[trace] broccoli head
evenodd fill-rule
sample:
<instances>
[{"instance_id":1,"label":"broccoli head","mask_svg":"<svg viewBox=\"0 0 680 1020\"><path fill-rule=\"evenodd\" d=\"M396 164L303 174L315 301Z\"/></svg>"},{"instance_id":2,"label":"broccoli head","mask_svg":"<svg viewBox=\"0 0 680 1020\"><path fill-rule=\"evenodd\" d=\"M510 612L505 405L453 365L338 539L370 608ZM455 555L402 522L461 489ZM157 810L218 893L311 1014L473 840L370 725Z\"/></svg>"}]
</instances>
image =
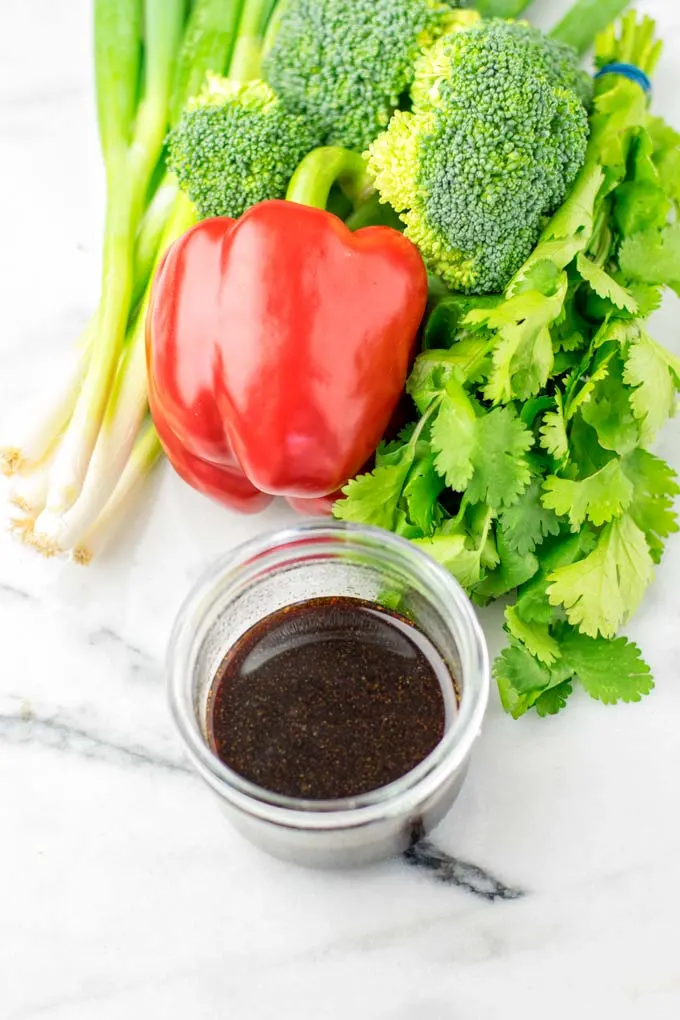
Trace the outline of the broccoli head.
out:
<instances>
[{"instance_id":1,"label":"broccoli head","mask_svg":"<svg viewBox=\"0 0 680 1020\"><path fill-rule=\"evenodd\" d=\"M285 6L272 46L264 61L264 76L287 106L321 124L324 143L362 151L384 129L412 83L416 58L443 33L461 24L471 24L480 17L474 12L453 10L451 0L427 0L285 0Z\"/></svg>"},{"instance_id":2,"label":"broccoli head","mask_svg":"<svg viewBox=\"0 0 680 1020\"><path fill-rule=\"evenodd\" d=\"M369 168L380 196L401 214L408 236L418 245L429 268L453 288L469 293L492 293L502 291L536 245L544 220L560 206L584 163L589 132L587 105L592 93L587 76L579 70L576 53L525 24L492 19L439 39L419 61L412 90L413 111L397 111L388 128L370 147Z\"/></svg>"},{"instance_id":3,"label":"broccoli head","mask_svg":"<svg viewBox=\"0 0 680 1020\"><path fill-rule=\"evenodd\" d=\"M168 139L168 166L175 174L181 188L194 203L200 217L225 216L236 218L252 205L268 199L284 197L290 179L301 160L320 141L318 128L301 116L285 110L270 87L261 80L241 84L211 74L200 96L191 102Z\"/></svg>"}]
</instances>

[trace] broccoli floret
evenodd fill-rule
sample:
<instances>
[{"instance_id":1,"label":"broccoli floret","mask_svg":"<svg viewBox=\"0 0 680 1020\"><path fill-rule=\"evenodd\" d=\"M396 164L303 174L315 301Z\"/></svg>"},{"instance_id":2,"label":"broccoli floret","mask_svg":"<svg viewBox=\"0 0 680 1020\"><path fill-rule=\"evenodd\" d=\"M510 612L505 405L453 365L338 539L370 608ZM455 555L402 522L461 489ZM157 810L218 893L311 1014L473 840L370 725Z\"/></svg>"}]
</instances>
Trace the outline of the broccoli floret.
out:
<instances>
[{"instance_id":1,"label":"broccoli floret","mask_svg":"<svg viewBox=\"0 0 680 1020\"><path fill-rule=\"evenodd\" d=\"M429 268L456 289L469 293L492 293L502 291L536 245L544 220L560 206L584 162L589 132L587 107L591 93L574 52L525 24L494 20L442 37L418 62L412 93L414 110L396 112L387 130L371 146L368 165L382 199L397 209L407 226L406 234L418 245Z\"/></svg>"},{"instance_id":2,"label":"broccoli floret","mask_svg":"<svg viewBox=\"0 0 680 1020\"><path fill-rule=\"evenodd\" d=\"M264 62L264 77L288 106L318 122L324 131L323 143L362 151L384 129L412 83L416 58L443 33L460 24L469 24L479 19L475 11L453 11L451 3L438 0L287 0L273 44Z\"/></svg>"},{"instance_id":3,"label":"broccoli floret","mask_svg":"<svg viewBox=\"0 0 680 1020\"><path fill-rule=\"evenodd\" d=\"M201 95L190 104L168 139L168 166L176 175L181 188L195 204L200 217L225 216L236 218L252 205L268 199L284 197L289 181L302 158L319 143L319 129L307 119L285 110L270 87L261 80L241 84L211 75Z\"/></svg>"}]
</instances>

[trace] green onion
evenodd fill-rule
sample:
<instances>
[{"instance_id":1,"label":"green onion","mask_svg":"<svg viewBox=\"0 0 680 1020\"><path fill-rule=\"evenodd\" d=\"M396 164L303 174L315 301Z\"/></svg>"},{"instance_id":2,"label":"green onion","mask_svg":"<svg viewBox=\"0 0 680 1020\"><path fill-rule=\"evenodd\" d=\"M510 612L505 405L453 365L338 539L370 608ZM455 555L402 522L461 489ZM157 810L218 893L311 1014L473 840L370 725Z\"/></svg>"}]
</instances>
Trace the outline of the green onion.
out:
<instances>
[{"instance_id":1,"label":"green onion","mask_svg":"<svg viewBox=\"0 0 680 1020\"><path fill-rule=\"evenodd\" d=\"M117 122L102 94L110 90L122 97L116 105L116 115L128 114L128 95L133 83L122 78L133 66L129 58L130 42L127 34L121 30L119 37L109 38L110 26L122 24L112 10L121 6L118 0L95 0L95 50L107 58L97 73L98 110L106 115L100 126L107 170L108 199L103 260L102 298L98 320L98 331L86 377L51 471L47 505L53 513L63 512L74 503L82 486L106 407L126 329L133 287L133 259L135 238L152 174L160 155L166 131L173 70L184 24L185 0L147 0L144 10L145 63L142 95L130 144L122 146L126 135L122 122Z\"/></svg>"},{"instance_id":2,"label":"green onion","mask_svg":"<svg viewBox=\"0 0 680 1020\"><path fill-rule=\"evenodd\" d=\"M596 36L618 18L629 4L630 0L577 0L550 34L555 40L570 45L581 55L585 55L593 46Z\"/></svg>"}]
</instances>

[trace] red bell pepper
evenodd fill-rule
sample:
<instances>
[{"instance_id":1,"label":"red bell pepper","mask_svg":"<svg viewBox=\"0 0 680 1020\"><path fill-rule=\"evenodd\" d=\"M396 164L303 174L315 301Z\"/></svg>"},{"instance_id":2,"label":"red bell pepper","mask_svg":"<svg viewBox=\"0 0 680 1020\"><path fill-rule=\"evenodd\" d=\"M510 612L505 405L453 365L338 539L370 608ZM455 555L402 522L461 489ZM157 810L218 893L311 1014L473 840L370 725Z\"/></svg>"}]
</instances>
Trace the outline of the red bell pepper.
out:
<instances>
[{"instance_id":1,"label":"red bell pepper","mask_svg":"<svg viewBox=\"0 0 680 1020\"><path fill-rule=\"evenodd\" d=\"M176 471L193 487L241 511L258 511L277 495L286 497L300 511L330 512L331 496L366 463L383 435L401 395L427 298L427 275L418 250L397 231L387 227L367 227L352 234L342 221L322 208L335 179L359 185L361 158L341 150L317 150L302 164L291 185L288 201L267 201L252 208L237 221L221 217L200 222L171 247L156 276L147 325L147 352L150 408L161 441Z\"/></svg>"}]
</instances>

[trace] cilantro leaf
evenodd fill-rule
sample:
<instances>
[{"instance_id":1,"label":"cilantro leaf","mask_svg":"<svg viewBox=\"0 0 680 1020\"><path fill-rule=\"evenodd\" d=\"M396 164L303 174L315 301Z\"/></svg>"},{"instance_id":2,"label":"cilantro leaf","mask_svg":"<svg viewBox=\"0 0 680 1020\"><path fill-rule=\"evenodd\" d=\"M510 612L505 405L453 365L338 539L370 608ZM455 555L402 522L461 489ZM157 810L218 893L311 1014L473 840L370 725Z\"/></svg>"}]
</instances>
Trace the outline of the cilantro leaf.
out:
<instances>
[{"instance_id":1,"label":"cilantro leaf","mask_svg":"<svg viewBox=\"0 0 680 1020\"><path fill-rule=\"evenodd\" d=\"M350 481L342 490L345 498L336 502L333 507L333 514L338 519L370 525L396 531L404 513L399 509L402 493L418 452L424 446L418 442L418 433L415 428L408 427L397 441L387 444L381 444L376 452L376 467L372 472L361 475Z\"/></svg>"},{"instance_id":2,"label":"cilantro leaf","mask_svg":"<svg viewBox=\"0 0 680 1020\"><path fill-rule=\"evenodd\" d=\"M423 341L423 350L451 348L458 345L462 337L466 336L466 330L463 324L467 315L471 310L481 307L493 307L503 299L497 295L485 296L454 294L441 299L431 313L425 327Z\"/></svg>"},{"instance_id":3,"label":"cilantro leaf","mask_svg":"<svg viewBox=\"0 0 680 1020\"><path fill-rule=\"evenodd\" d=\"M418 444L416 458L403 490L403 498L405 502L407 515L411 522L425 535L430 535L441 518L440 509L437 501L446 484L435 468L435 457L428 444L423 442Z\"/></svg>"},{"instance_id":4,"label":"cilantro leaf","mask_svg":"<svg viewBox=\"0 0 680 1020\"><path fill-rule=\"evenodd\" d=\"M397 507L412 462L406 458L401 462L394 465L377 467L373 472L359 476L347 484L342 491L346 498L335 503L333 509L334 515L337 519L371 525L394 531L396 520Z\"/></svg>"},{"instance_id":5,"label":"cilantro leaf","mask_svg":"<svg viewBox=\"0 0 680 1020\"><path fill-rule=\"evenodd\" d=\"M596 638L600 633L605 637L613 637L625 620L638 606L652 577L652 559L645 536L628 513L604 527L599 537L597 547L586 558L553 571L549 577L548 597L551 605L565 607L569 621L583 633Z\"/></svg>"},{"instance_id":6,"label":"cilantro leaf","mask_svg":"<svg viewBox=\"0 0 680 1020\"><path fill-rule=\"evenodd\" d=\"M570 429L570 460L572 464L577 466L579 473L584 475L593 474L602 469L611 459L611 451L604 449L600 443L598 434L584 419L581 414L576 414Z\"/></svg>"},{"instance_id":7,"label":"cilantro leaf","mask_svg":"<svg viewBox=\"0 0 680 1020\"><path fill-rule=\"evenodd\" d=\"M555 407L556 399L552 396L542 395L530 399L523 404L520 414L520 419L527 427L532 428L537 418L546 411L551 410Z\"/></svg>"},{"instance_id":8,"label":"cilantro leaf","mask_svg":"<svg viewBox=\"0 0 680 1020\"><path fill-rule=\"evenodd\" d=\"M518 645L510 645L496 659L493 666L493 675L497 683L503 708L517 720L534 705L542 693L550 687L551 679L550 671L525 649Z\"/></svg>"},{"instance_id":9,"label":"cilantro leaf","mask_svg":"<svg viewBox=\"0 0 680 1020\"><path fill-rule=\"evenodd\" d=\"M657 171L658 179L667 195L676 203L680 203L680 135L660 117L652 117L648 119L647 130L654 146L653 161Z\"/></svg>"},{"instance_id":10,"label":"cilantro leaf","mask_svg":"<svg viewBox=\"0 0 680 1020\"><path fill-rule=\"evenodd\" d=\"M556 715L565 708L569 697L573 691L573 687L570 680L566 680L554 687L548 689L542 693L536 701L534 706L539 716L544 718L550 715Z\"/></svg>"},{"instance_id":11,"label":"cilantro leaf","mask_svg":"<svg viewBox=\"0 0 680 1020\"><path fill-rule=\"evenodd\" d=\"M548 297L553 296L561 286L561 270L555 262L549 259L544 259L540 261L533 261L529 269L522 274L522 278L513 289L513 296L528 292L535 291Z\"/></svg>"},{"instance_id":12,"label":"cilantro leaf","mask_svg":"<svg viewBox=\"0 0 680 1020\"><path fill-rule=\"evenodd\" d=\"M534 706L545 692L563 685L569 678L569 672L563 668L552 670L541 663L520 644L513 643L496 658L493 667L493 674L498 684L499 691L504 709L517 719Z\"/></svg>"},{"instance_id":13,"label":"cilantro leaf","mask_svg":"<svg viewBox=\"0 0 680 1020\"><path fill-rule=\"evenodd\" d=\"M578 531L586 518L598 527L619 515L633 502L634 486L624 472L621 461L615 458L598 472L579 481L575 481L554 476L548 477L543 486L543 505L559 515L568 517L572 531Z\"/></svg>"},{"instance_id":14,"label":"cilantro leaf","mask_svg":"<svg viewBox=\"0 0 680 1020\"><path fill-rule=\"evenodd\" d=\"M453 378L448 384L431 427L431 443L436 455L435 464L438 471L449 487L460 492L464 491L474 472L474 458L477 446L477 419L474 407L459 382Z\"/></svg>"},{"instance_id":15,"label":"cilantro leaf","mask_svg":"<svg viewBox=\"0 0 680 1020\"><path fill-rule=\"evenodd\" d=\"M654 285L665 284L680 293L680 223L676 222L660 230L649 230L634 234L624 239L619 252L619 264L622 271L628 279Z\"/></svg>"},{"instance_id":16,"label":"cilantro leaf","mask_svg":"<svg viewBox=\"0 0 680 1020\"><path fill-rule=\"evenodd\" d=\"M568 286L566 274L562 274L558 288L549 296L534 290L518 292L494 309L480 309L469 313L466 322L473 324L482 324L498 333L493 354L493 366L484 392L486 399L498 404L505 404L515 399L526 399L540 391L545 385L552 371L554 356L549 326L561 313Z\"/></svg>"},{"instance_id":17,"label":"cilantro leaf","mask_svg":"<svg viewBox=\"0 0 680 1020\"><path fill-rule=\"evenodd\" d=\"M676 474L668 464L646 451L639 449L624 461L624 470L634 486L634 499L628 511L636 524L645 534L654 562L658 564L662 557L665 539L680 530L674 510L674 499L680 492Z\"/></svg>"},{"instance_id":18,"label":"cilantro leaf","mask_svg":"<svg viewBox=\"0 0 680 1020\"><path fill-rule=\"evenodd\" d=\"M655 136L654 131L642 128L632 140L629 162L629 179L619 186L615 192L613 215L620 234L625 237L648 229L665 227L674 204L666 190L664 181L659 171L658 158L662 155L658 147L665 148L671 143L668 133L664 138L661 131Z\"/></svg>"},{"instance_id":19,"label":"cilantro leaf","mask_svg":"<svg viewBox=\"0 0 680 1020\"><path fill-rule=\"evenodd\" d=\"M565 460L569 454L569 445L563 408L562 395L558 392L556 396L556 410L547 412L543 418L543 423L540 429L540 445L558 462Z\"/></svg>"},{"instance_id":20,"label":"cilantro leaf","mask_svg":"<svg viewBox=\"0 0 680 1020\"><path fill-rule=\"evenodd\" d=\"M620 186L616 191L614 215L619 231L624 238L647 230L664 228L672 208L672 203L661 184L650 181L629 181Z\"/></svg>"},{"instance_id":21,"label":"cilantro leaf","mask_svg":"<svg viewBox=\"0 0 680 1020\"><path fill-rule=\"evenodd\" d=\"M579 250L584 250L593 232L596 203L606 176L601 167L592 160L583 169L566 200L550 221L537 248L526 266L548 256L542 250L546 243L554 239L570 239L578 242L579 246L566 261L557 260L553 253L552 260L562 268L570 263ZM565 249L564 258L568 254Z\"/></svg>"},{"instance_id":22,"label":"cilantro leaf","mask_svg":"<svg viewBox=\"0 0 680 1020\"><path fill-rule=\"evenodd\" d=\"M531 473L526 454L533 445L533 434L525 427L512 408L496 408L477 420L474 472L469 482L466 495L471 502L484 502L494 509L511 506L528 487L531 477Z\"/></svg>"},{"instance_id":23,"label":"cilantro leaf","mask_svg":"<svg viewBox=\"0 0 680 1020\"><path fill-rule=\"evenodd\" d=\"M596 349L596 353L592 360L589 356L581 362L568 381L567 388L568 397L565 402L564 413L567 421L571 420L582 406L590 401L597 388L598 384L606 380L610 371L610 364L617 354L617 349L614 345L620 342L619 338L603 326L594 339L593 343Z\"/></svg>"},{"instance_id":24,"label":"cilantro leaf","mask_svg":"<svg viewBox=\"0 0 680 1020\"><path fill-rule=\"evenodd\" d=\"M518 503L504 511L502 518L504 532L509 545L517 551L520 556L533 552L548 536L559 534L560 526L556 516L541 500L541 480L535 477Z\"/></svg>"},{"instance_id":25,"label":"cilantro leaf","mask_svg":"<svg viewBox=\"0 0 680 1020\"><path fill-rule=\"evenodd\" d=\"M674 416L677 408L677 391L680 378L680 360L654 342L647 334L642 333L637 342L630 345L623 376L624 382L634 388L629 400L634 414L641 423L641 441L645 443L653 441L661 428L669 418Z\"/></svg>"},{"instance_id":26,"label":"cilantro leaf","mask_svg":"<svg viewBox=\"0 0 680 1020\"><path fill-rule=\"evenodd\" d=\"M474 597L477 602L484 604L489 601L500 597L517 588L535 575L539 569L539 562L536 556L531 553L520 554L509 544L502 522L496 524L496 545L499 557L499 563L495 570L486 577L474 590Z\"/></svg>"},{"instance_id":27,"label":"cilantro leaf","mask_svg":"<svg viewBox=\"0 0 680 1020\"><path fill-rule=\"evenodd\" d=\"M452 377L472 383L485 375L490 361L489 354L489 340L485 338L471 337L462 340L454 345L450 350L427 350L418 356L406 386L407 393L411 396L419 411L424 414L433 401L439 397Z\"/></svg>"},{"instance_id":28,"label":"cilantro leaf","mask_svg":"<svg viewBox=\"0 0 680 1020\"><path fill-rule=\"evenodd\" d=\"M535 623L530 624L523 620L518 611L516 606L508 606L505 611L507 629L511 636L521 643L538 659L546 665L550 666L560 658L561 654L559 643L551 636L548 625Z\"/></svg>"},{"instance_id":29,"label":"cilantro leaf","mask_svg":"<svg viewBox=\"0 0 680 1020\"><path fill-rule=\"evenodd\" d=\"M431 444L436 453L435 467L452 489L465 493L470 503L484 502L494 509L511 505L528 486L531 475L526 453L533 444L532 434L523 424L512 408L497 408L478 417L472 403L457 380L450 380L431 428Z\"/></svg>"},{"instance_id":30,"label":"cilantro leaf","mask_svg":"<svg viewBox=\"0 0 680 1020\"><path fill-rule=\"evenodd\" d=\"M607 376L596 384L588 400L581 408L581 416L596 432L600 444L606 449L624 455L632 451L640 443L640 429L633 412L630 397L630 392L624 384L623 376L624 368L621 358L617 356L610 363Z\"/></svg>"},{"instance_id":31,"label":"cilantro leaf","mask_svg":"<svg viewBox=\"0 0 680 1020\"><path fill-rule=\"evenodd\" d=\"M560 567L570 565L592 551L596 544L596 537L586 525L577 535L570 535L549 543L541 550L542 556L539 573L519 588L516 611L526 623L548 624L552 622L560 611L550 605L547 592L549 584L548 577L550 573Z\"/></svg>"},{"instance_id":32,"label":"cilantro leaf","mask_svg":"<svg viewBox=\"0 0 680 1020\"><path fill-rule=\"evenodd\" d=\"M481 574L481 553L479 549L469 549L467 536L461 533L448 535L435 534L432 538L417 539L414 543L448 570L468 592L479 582Z\"/></svg>"},{"instance_id":33,"label":"cilantro leaf","mask_svg":"<svg viewBox=\"0 0 680 1020\"><path fill-rule=\"evenodd\" d=\"M644 661L638 646L624 638L613 640L588 637L570 628L560 637L560 647L566 663L571 667L584 688L592 697L606 704L615 704L619 702L638 702L654 688L654 682L649 667Z\"/></svg>"},{"instance_id":34,"label":"cilantro leaf","mask_svg":"<svg viewBox=\"0 0 680 1020\"><path fill-rule=\"evenodd\" d=\"M663 292L661 287L645 284L638 282L632 282L628 288L638 304L638 314L640 318L645 319L650 317L652 313L661 307L663 298Z\"/></svg>"},{"instance_id":35,"label":"cilantro leaf","mask_svg":"<svg viewBox=\"0 0 680 1020\"><path fill-rule=\"evenodd\" d=\"M592 329L588 322L581 316L577 302L577 292L581 285L581 277L575 276L570 282L564 305L551 330L554 348L563 352L572 352L584 347L588 342Z\"/></svg>"},{"instance_id":36,"label":"cilantro leaf","mask_svg":"<svg viewBox=\"0 0 680 1020\"><path fill-rule=\"evenodd\" d=\"M637 303L631 294L604 271L584 255L580 253L577 259L577 269L580 274L598 296L608 300L619 309L623 309L634 315L637 311Z\"/></svg>"}]
</instances>

